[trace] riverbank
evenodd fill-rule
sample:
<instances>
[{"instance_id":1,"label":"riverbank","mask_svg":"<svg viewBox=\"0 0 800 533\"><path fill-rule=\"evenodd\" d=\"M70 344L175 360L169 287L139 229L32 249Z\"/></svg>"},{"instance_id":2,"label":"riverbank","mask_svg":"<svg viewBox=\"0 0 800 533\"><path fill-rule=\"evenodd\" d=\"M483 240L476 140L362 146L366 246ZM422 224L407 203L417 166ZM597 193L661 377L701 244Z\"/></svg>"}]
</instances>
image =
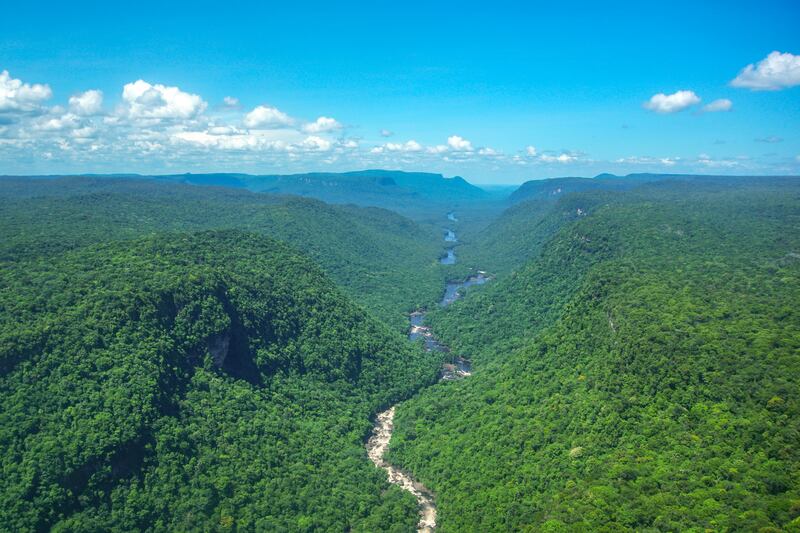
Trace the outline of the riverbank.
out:
<instances>
[{"instance_id":1,"label":"riverbank","mask_svg":"<svg viewBox=\"0 0 800 533\"><path fill-rule=\"evenodd\" d=\"M383 459L389 445L394 427L393 423L396 404L377 415L371 436L366 445L368 456L373 463L387 472L389 482L397 485L414 495L419 505L420 516L417 528L418 533L431 533L435 530L437 510L433 493L409 474L395 467ZM409 341L423 339L425 350L449 353L451 349L437 340L429 326L424 325L425 311L421 309L409 314ZM459 282L447 282L443 296L438 304L443 307L448 306L463 295L461 289L486 283L490 279L485 272L479 272ZM470 376L472 372L470 360L460 356L455 356L442 365L439 381L452 381ZM448 230L445 241L456 242L456 236L452 230ZM440 261L444 264L455 264L455 255L451 247L448 251L448 258L452 258L452 263ZM447 215L449 220L455 221L454 212Z\"/></svg>"}]
</instances>

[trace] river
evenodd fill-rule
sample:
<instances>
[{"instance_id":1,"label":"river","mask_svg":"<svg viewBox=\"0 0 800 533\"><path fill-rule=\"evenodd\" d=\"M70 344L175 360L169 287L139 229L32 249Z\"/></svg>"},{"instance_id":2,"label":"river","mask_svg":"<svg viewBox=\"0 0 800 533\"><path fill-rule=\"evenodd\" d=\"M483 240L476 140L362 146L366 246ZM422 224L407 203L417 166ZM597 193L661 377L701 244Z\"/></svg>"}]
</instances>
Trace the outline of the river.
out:
<instances>
[{"instance_id":1,"label":"river","mask_svg":"<svg viewBox=\"0 0 800 533\"><path fill-rule=\"evenodd\" d=\"M390 442L394 426L395 405L377 415L371 436L366 445L368 455L371 461L378 467L386 470L389 482L397 485L414 495L419 505L419 521L417 527L418 533L430 533L435 530L437 510L433 493L407 473L395 467L384 460L384 456ZM449 348L437 340L429 327L424 325L425 311L421 309L409 314L410 327L408 337L412 341L423 339L425 350L449 353ZM438 305L445 307L460 298L462 294L461 289L486 283L489 279L484 272L479 272L465 280L456 282L447 282L444 293ZM453 356L441 366L440 381L445 381L461 379L470 375L472 371L470 361L460 356ZM455 264L454 247L446 250L448 255L439 261L443 264ZM449 229L445 235L445 242L456 243L455 231ZM449 220L456 221L455 214L451 212L447 214Z\"/></svg>"}]
</instances>

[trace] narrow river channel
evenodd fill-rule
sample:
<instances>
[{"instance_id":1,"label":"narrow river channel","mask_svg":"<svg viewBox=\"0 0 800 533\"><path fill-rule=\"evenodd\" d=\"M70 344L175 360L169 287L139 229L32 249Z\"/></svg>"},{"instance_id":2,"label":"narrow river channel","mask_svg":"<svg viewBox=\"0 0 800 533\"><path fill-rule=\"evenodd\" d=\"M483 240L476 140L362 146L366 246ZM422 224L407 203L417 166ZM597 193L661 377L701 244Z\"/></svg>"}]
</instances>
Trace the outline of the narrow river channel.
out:
<instances>
[{"instance_id":1,"label":"narrow river channel","mask_svg":"<svg viewBox=\"0 0 800 533\"><path fill-rule=\"evenodd\" d=\"M395 467L384 460L384 456L390 442L394 426L395 405L377 415L371 436L366 445L368 456L377 467L386 470L389 482L397 485L409 492L416 498L420 508L417 529L418 533L430 533L435 530L437 510L433 493L407 473ZM425 310L417 310L409 315L410 327L408 337L412 341L422 338L426 350L449 353L449 348L438 341L429 327L424 325ZM457 282L448 282L439 305L443 307L455 302L461 295L460 289L476 285L481 285L490 279L482 271L464 280ZM471 374L471 363L461 356L452 356L441 366L440 381L461 379ZM454 264L456 259L453 247L447 249L447 255L439 260L443 264ZM453 230L448 229L445 235L445 241L454 244L457 240ZM456 221L455 214L450 212L447 220Z\"/></svg>"}]
</instances>

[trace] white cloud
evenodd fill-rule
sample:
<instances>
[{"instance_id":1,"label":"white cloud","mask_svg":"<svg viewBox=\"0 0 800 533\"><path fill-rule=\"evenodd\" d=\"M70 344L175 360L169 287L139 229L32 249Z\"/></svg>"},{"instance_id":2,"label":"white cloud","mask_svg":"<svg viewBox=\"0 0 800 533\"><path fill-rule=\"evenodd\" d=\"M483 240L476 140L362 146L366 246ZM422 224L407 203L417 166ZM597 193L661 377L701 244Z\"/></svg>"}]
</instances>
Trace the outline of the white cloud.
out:
<instances>
[{"instance_id":1,"label":"white cloud","mask_svg":"<svg viewBox=\"0 0 800 533\"><path fill-rule=\"evenodd\" d=\"M708 112L726 112L731 110L733 105L731 100L722 98L715 100L708 104L703 107L703 111Z\"/></svg>"},{"instance_id":2,"label":"white cloud","mask_svg":"<svg viewBox=\"0 0 800 533\"><path fill-rule=\"evenodd\" d=\"M102 110L103 98L103 93L99 90L89 90L69 98L69 105L72 112L80 115L89 116L98 114Z\"/></svg>"},{"instance_id":3,"label":"white cloud","mask_svg":"<svg viewBox=\"0 0 800 533\"><path fill-rule=\"evenodd\" d=\"M123 88L124 113L134 119L187 119L195 117L206 109L207 105L200 96L182 91L177 87L166 86L159 84L153 85L141 79L135 82L126 84Z\"/></svg>"},{"instance_id":4,"label":"white cloud","mask_svg":"<svg viewBox=\"0 0 800 533\"><path fill-rule=\"evenodd\" d=\"M619 158L613 162L621 164L644 165L654 165L673 166L681 159L676 157L667 157L657 158L646 156L629 156L631 157Z\"/></svg>"},{"instance_id":5,"label":"white cloud","mask_svg":"<svg viewBox=\"0 0 800 533\"><path fill-rule=\"evenodd\" d=\"M245 130L231 126L214 126L202 131L181 131L171 134L171 141L224 150L241 150L283 152L301 149L306 149L305 139L300 132L291 129L273 130Z\"/></svg>"},{"instance_id":6,"label":"white cloud","mask_svg":"<svg viewBox=\"0 0 800 533\"><path fill-rule=\"evenodd\" d=\"M578 159L576 155L564 152L558 155L543 154L538 157L542 162L549 163L561 163L561 164L574 162Z\"/></svg>"},{"instance_id":7,"label":"white cloud","mask_svg":"<svg viewBox=\"0 0 800 533\"><path fill-rule=\"evenodd\" d=\"M774 51L757 63L747 65L731 82L731 86L739 88L747 88L753 90L778 90L800 85L800 55L794 55L790 53L782 53Z\"/></svg>"},{"instance_id":8,"label":"white cloud","mask_svg":"<svg viewBox=\"0 0 800 533\"><path fill-rule=\"evenodd\" d=\"M736 160L728 158L724 159L715 159L707 154L703 153L698 155L696 162L697 163L706 167L717 168L731 168L740 166L740 162Z\"/></svg>"},{"instance_id":9,"label":"white cloud","mask_svg":"<svg viewBox=\"0 0 800 533\"><path fill-rule=\"evenodd\" d=\"M414 140L410 140L405 143L386 143L382 145L374 147L369 151L376 154L388 152L418 152L424 150L421 144Z\"/></svg>"},{"instance_id":10,"label":"white cloud","mask_svg":"<svg viewBox=\"0 0 800 533\"><path fill-rule=\"evenodd\" d=\"M292 117L273 107L260 106L250 111L230 111L239 101L229 97L209 108L200 96L187 93L178 88L138 81L124 86L122 103L111 114L103 111L103 93L93 90L73 95L68 104L53 105L46 102L52 93L47 85L31 85L12 79L5 71L0 77L3 108L0 112L0 163L9 169L26 173L30 160L49 163L29 170L60 172L116 171L128 166L130 171L151 171L279 168L298 172L322 165L335 164L342 169L360 167L423 168L460 173L474 166L496 172L518 165L530 168L539 167L542 174L561 168L560 172L587 172L606 164L638 165L691 172L701 172L712 167L722 169L777 169L766 154L749 160L735 157L713 158L703 154L698 157L633 157L610 161L597 161L576 150L542 150L524 144L509 153L485 146L478 146L458 135L452 135L438 144L425 145L413 139L395 142L369 143L357 138L345 138L340 134L341 124L333 118L321 116L312 121ZM795 156L781 155L779 171L795 167ZM674 95L664 95L660 107L669 107ZM705 109L729 106L712 102ZM776 137L766 137L763 142L776 142Z\"/></svg>"},{"instance_id":11,"label":"white cloud","mask_svg":"<svg viewBox=\"0 0 800 533\"><path fill-rule=\"evenodd\" d=\"M331 146L331 142L321 137L312 135L306 138L303 142L303 146L311 150L318 151L325 151L330 150Z\"/></svg>"},{"instance_id":12,"label":"white cloud","mask_svg":"<svg viewBox=\"0 0 800 533\"><path fill-rule=\"evenodd\" d=\"M321 133L341 129L341 124L333 118L323 116L319 116L314 122L303 125L303 130L308 133Z\"/></svg>"},{"instance_id":13,"label":"white cloud","mask_svg":"<svg viewBox=\"0 0 800 533\"><path fill-rule=\"evenodd\" d=\"M223 99L223 103L225 107L236 109L240 106L240 102L239 99L231 96L225 96Z\"/></svg>"},{"instance_id":14,"label":"white cloud","mask_svg":"<svg viewBox=\"0 0 800 533\"><path fill-rule=\"evenodd\" d=\"M60 131L60 130L76 128L80 122L76 114L68 113L61 116L46 116L38 118L33 124L33 128L42 131Z\"/></svg>"},{"instance_id":15,"label":"white cloud","mask_svg":"<svg viewBox=\"0 0 800 533\"><path fill-rule=\"evenodd\" d=\"M71 133L72 137L83 139L94 137L98 131L96 129L90 126L85 126L83 127L74 129Z\"/></svg>"},{"instance_id":16,"label":"white cloud","mask_svg":"<svg viewBox=\"0 0 800 533\"><path fill-rule=\"evenodd\" d=\"M688 90L680 90L669 95L663 93L659 93L652 96L649 101L645 102L643 106L647 109L660 113L672 113L681 111L700 102L700 98L692 91Z\"/></svg>"},{"instance_id":17,"label":"white cloud","mask_svg":"<svg viewBox=\"0 0 800 533\"><path fill-rule=\"evenodd\" d=\"M472 151L473 149L471 142L457 135L453 135L447 138L447 143L450 148L455 151Z\"/></svg>"},{"instance_id":18,"label":"white cloud","mask_svg":"<svg viewBox=\"0 0 800 533\"><path fill-rule=\"evenodd\" d=\"M45 84L32 84L24 83L18 79L12 78L7 70L3 70L0 74L0 111L30 111L37 110L42 102L48 99L52 96L52 92L49 86Z\"/></svg>"},{"instance_id":19,"label":"white cloud","mask_svg":"<svg viewBox=\"0 0 800 533\"><path fill-rule=\"evenodd\" d=\"M295 122L290 116L274 107L264 106L262 105L255 108L245 115L243 123L250 128L281 128L290 126Z\"/></svg>"},{"instance_id":20,"label":"white cloud","mask_svg":"<svg viewBox=\"0 0 800 533\"><path fill-rule=\"evenodd\" d=\"M380 131L380 135L383 137L390 137L394 135L395 134L391 131L387 129L383 129L381 130Z\"/></svg>"}]
</instances>

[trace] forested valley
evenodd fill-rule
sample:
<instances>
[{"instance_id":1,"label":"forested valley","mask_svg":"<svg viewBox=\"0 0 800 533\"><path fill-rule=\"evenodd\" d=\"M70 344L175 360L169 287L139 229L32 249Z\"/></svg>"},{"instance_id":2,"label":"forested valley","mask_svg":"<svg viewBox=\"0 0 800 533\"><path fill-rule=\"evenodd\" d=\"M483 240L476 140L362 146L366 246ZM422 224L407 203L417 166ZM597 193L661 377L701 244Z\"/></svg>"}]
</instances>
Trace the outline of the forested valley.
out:
<instances>
[{"instance_id":1,"label":"forested valley","mask_svg":"<svg viewBox=\"0 0 800 533\"><path fill-rule=\"evenodd\" d=\"M371 172L250 177L243 175L124 177L0 178L0 524L15 531L415 531L419 520L417 502L369 461L365 448L377 413L397 406L386 459L429 489L438 509L436 531L800 531L800 233L800 178L632 175L531 181L506 196L432 174ZM446 283L477 275L489 282L462 290L453 305L440 306ZM414 310L429 334L449 350L426 350L426 341L405 339ZM464 379L438 379L456 355L472 364ZM428 195L418 192L428 179L435 183ZM450 248L455 264L440 260Z\"/></svg>"},{"instance_id":2,"label":"forested valley","mask_svg":"<svg viewBox=\"0 0 800 533\"><path fill-rule=\"evenodd\" d=\"M471 253L507 275L429 318L437 335L459 352L473 357L475 372L471 379L428 389L399 407L390 460L410 470L437 495L442 531L542 530L547 531L793 531L800 527L800 459L796 445L800 436L800 314L800 185L796 179L729 179L649 183L625 192L584 191L545 201L533 199L512 208L486 231Z\"/></svg>"}]
</instances>

